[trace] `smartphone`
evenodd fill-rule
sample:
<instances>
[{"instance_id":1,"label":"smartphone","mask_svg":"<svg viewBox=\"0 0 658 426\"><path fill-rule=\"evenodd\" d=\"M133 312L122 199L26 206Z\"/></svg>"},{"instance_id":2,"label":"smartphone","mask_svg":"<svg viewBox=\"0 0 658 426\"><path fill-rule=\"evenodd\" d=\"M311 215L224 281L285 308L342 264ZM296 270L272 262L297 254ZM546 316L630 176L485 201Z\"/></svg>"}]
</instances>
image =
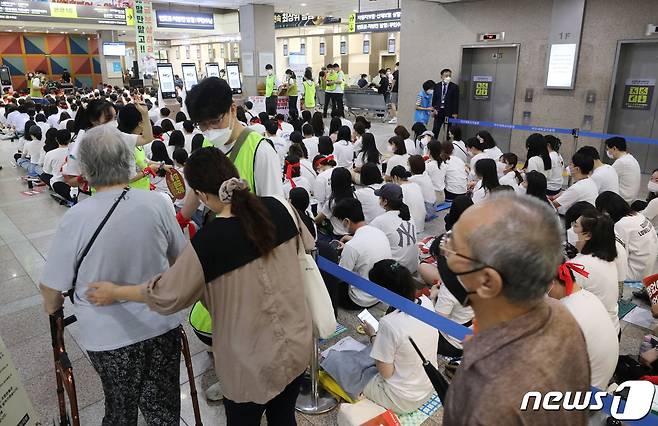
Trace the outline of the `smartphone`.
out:
<instances>
[{"instance_id":1,"label":"smartphone","mask_svg":"<svg viewBox=\"0 0 658 426\"><path fill-rule=\"evenodd\" d=\"M368 324L376 331L374 332L378 332L379 325L379 321L366 309L365 309L360 313L358 314L358 318L363 322Z\"/></svg>"},{"instance_id":2,"label":"smartphone","mask_svg":"<svg viewBox=\"0 0 658 426\"><path fill-rule=\"evenodd\" d=\"M340 247L341 245L340 241L336 240L333 240L329 242L329 246L332 248L337 251Z\"/></svg>"}]
</instances>

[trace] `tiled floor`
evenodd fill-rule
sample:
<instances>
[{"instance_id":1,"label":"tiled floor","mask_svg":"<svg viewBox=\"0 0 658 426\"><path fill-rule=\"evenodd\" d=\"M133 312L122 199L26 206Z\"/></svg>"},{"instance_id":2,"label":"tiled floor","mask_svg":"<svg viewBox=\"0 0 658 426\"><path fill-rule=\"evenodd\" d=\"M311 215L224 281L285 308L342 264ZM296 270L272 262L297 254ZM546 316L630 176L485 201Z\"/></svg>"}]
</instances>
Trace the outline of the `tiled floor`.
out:
<instances>
[{"instance_id":1,"label":"tiled floor","mask_svg":"<svg viewBox=\"0 0 658 426\"><path fill-rule=\"evenodd\" d=\"M20 193L27 188L19 177L21 173L10 165L9 159L14 149L8 141L0 141L0 204L0 333L11 354L34 406L41 418L48 424L57 413L55 386L47 318L42 309L37 285L48 251L58 249L50 246L58 221L67 210L53 200L46 191L31 198ZM104 410L103 395L100 382L87 357L76 342L76 324L66 330L66 345L74 368L83 425L100 425ZM206 402L202 391L216 381L212 366L212 360L205 347L186 326L190 343L202 417L205 425L225 425L223 404ZM181 425L194 425L194 418L189 391L189 384L184 364L181 364L181 396L182 400ZM645 331L628 324L624 329L622 340L622 353L637 353L639 340ZM335 425L337 409L327 414L319 416L298 415L298 423L303 426ZM354 332L357 322L355 314L341 311L339 315L339 322L346 326L350 335L362 341L366 338ZM391 134L393 126L374 122L372 131L383 145ZM439 233L444 228L441 217L426 227L426 234ZM441 410L424 423L431 426L441 424L442 414ZM342 335L327 344L331 344L346 335Z\"/></svg>"}]
</instances>

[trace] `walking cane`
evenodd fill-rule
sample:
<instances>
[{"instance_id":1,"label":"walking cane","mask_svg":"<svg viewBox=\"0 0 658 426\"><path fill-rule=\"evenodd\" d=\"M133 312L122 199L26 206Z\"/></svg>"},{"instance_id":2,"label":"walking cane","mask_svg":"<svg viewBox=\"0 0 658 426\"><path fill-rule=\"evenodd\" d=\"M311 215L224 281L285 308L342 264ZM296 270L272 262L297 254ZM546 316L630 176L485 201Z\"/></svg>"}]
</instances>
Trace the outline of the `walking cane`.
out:
<instances>
[{"instance_id":1,"label":"walking cane","mask_svg":"<svg viewBox=\"0 0 658 426\"><path fill-rule=\"evenodd\" d=\"M60 416L60 426L78 426L80 425L75 382L71 363L65 348L64 337L64 328L77 320L74 315L64 318L63 309L60 309L53 314L49 316L51 335L51 341L55 368L58 404ZM65 391L70 403L70 418L67 412Z\"/></svg>"},{"instance_id":2,"label":"walking cane","mask_svg":"<svg viewBox=\"0 0 658 426\"><path fill-rule=\"evenodd\" d=\"M180 325L179 329L181 336L181 348L185 361L190 387L190 392L194 413L196 426L202 426L202 422L200 412L194 374L187 336L182 325Z\"/></svg>"}]
</instances>

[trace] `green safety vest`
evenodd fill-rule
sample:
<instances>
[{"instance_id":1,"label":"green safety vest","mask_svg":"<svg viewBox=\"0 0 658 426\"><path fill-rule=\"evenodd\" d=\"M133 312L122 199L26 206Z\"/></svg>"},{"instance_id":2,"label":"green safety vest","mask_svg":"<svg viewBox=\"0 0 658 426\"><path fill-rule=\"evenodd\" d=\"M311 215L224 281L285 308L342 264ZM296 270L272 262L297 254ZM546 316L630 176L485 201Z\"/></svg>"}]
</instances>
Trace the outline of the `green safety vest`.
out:
<instances>
[{"instance_id":1,"label":"green safety vest","mask_svg":"<svg viewBox=\"0 0 658 426\"><path fill-rule=\"evenodd\" d=\"M233 162L239 173L240 177L248 182L251 191L255 193L254 167L255 161L255 155L260 142L264 140L263 136L253 130L245 129L240 135L236 141L234 146L229 155L229 159ZM210 314L199 300L193 307L189 316L189 321L194 330L200 334L212 337L212 319ZM215 146L209 141L204 139L203 147L210 147Z\"/></svg>"},{"instance_id":2,"label":"green safety vest","mask_svg":"<svg viewBox=\"0 0 658 426\"><path fill-rule=\"evenodd\" d=\"M304 104L307 109L315 108L316 104L316 87L315 83L311 80L307 80L303 82L304 88Z\"/></svg>"},{"instance_id":3,"label":"green safety vest","mask_svg":"<svg viewBox=\"0 0 658 426\"><path fill-rule=\"evenodd\" d=\"M273 73L272 75L268 75L266 78L266 87L265 96L268 97L272 96L274 91L274 87L276 82L276 77Z\"/></svg>"},{"instance_id":4,"label":"green safety vest","mask_svg":"<svg viewBox=\"0 0 658 426\"><path fill-rule=\"evenodd\" d=\"M342 81L341 88L342 88L344 92L344 90L347 85L345 80L345 76L343 72L341 70L338 74L338 75Z\"/></svg>"},{"instance_id":5,"label":"green safety vest","mask_svg":"<svg viewBox=\"0 0 658 426\"><path fill-rule=\"evenodd\" d=\"M287 91L287 95L290 96L297 96L298 94L298 86L296 80L295 80L293 84L288 87Z\"/></svg>"},{"instance_id":6,"label":"green safety vest","mask_svg":"<svg viewBox=\"0 0 658 426\"><path fill-rule=\"evenodd\" d=\"M336 87L336 83L334 83L338 80L338 76L337 73L332 73L327 76L327 77L326 91L334 91Z\"/></svg>"},{"instance_id":7,"label":"green safety vest","mask_svg":"<svg viewBox=\"0 0 658 426\"><path fill-rule=\"evenodd\" d=\"M134 154L135 161L140 170L145 169L148 165L146 161L146 155L144 150L142 146L138 146L140 147L135 147ZM147 176L145 176L140 179L129 184L130 187L133 188L146 190L150 190L150 178Z\"/></svg>"}]
</instances>

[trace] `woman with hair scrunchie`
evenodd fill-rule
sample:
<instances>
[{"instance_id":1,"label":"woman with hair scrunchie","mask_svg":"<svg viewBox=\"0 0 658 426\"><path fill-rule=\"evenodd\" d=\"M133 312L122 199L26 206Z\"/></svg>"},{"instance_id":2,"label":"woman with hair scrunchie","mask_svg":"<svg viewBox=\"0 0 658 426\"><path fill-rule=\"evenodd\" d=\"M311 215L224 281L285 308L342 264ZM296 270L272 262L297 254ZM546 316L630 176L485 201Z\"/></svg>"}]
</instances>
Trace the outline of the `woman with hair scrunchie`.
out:
<instances>
[{"instance_id":1,"label":"woman with hair scrunchie","mask_svg":"<svg viewBox=\"0 0 658 426\"><path fill-rule=\"evenodd\" d=\"M198 149L187 160L184 171L188 184L200 200L217 214L217 218L201 229L171 267L163 273L140 285L126 285L103 282L91 284L88 295L93 304L105 305L127 300L145 303L154 311L169 314L181 311L200 300L212 315L212 341L216 373L222 385L228 425L259 425L264 412L270 425L295 426L295 405L303 374L308 364L312 346L312 321L305 298L298 296L304 292L297 250L300 232L305 250L313 249L314 242L307 228L297 226L301 221L296 212L294 220L285 205L273 197L257 197L250 192L247 182L239 178L238 171L226 155L215 147Z\"/></svg>"}]
</instances>

